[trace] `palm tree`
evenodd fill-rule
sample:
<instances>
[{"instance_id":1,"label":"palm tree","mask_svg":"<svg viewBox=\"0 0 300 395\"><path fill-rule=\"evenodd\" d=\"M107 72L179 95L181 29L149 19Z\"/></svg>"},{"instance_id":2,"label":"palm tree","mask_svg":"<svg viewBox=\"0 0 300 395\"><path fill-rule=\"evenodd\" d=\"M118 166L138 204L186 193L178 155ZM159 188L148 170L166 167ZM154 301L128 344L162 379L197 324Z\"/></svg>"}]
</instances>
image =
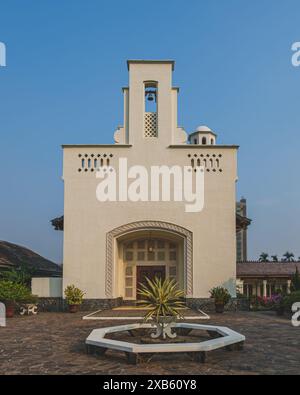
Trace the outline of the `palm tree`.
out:
<instances>
[{"instance_id":1,"label":"palm tree","mask_svg":"<svg viewBox=\"0 0 300 395\"><path fill-rule=\"evenodd\" d=\"M264 252L263 251L260 255L259 260L259 262L269 262L269 254Z\"/></svg>"},{"instance_id":2,"label":"palm tree","mask_svg":"<svg viewBox=\"0 0 300 395\"><path fill-rule=\"evenodd\" d=\"M272 258L272 262L278 262L278 256L276 255L272 255L271 258Z\"/></svg>"},{"instance_id":3,"label":"palm tree","mask_svg":"<svg viewBox=\"0 0 300 395\"><path fill-rule=\"evenodd\" d=\"M286 262L293 262L294 260L294 254L287 251L283 256L283 261Z\"/></svg>"}]
</instances>

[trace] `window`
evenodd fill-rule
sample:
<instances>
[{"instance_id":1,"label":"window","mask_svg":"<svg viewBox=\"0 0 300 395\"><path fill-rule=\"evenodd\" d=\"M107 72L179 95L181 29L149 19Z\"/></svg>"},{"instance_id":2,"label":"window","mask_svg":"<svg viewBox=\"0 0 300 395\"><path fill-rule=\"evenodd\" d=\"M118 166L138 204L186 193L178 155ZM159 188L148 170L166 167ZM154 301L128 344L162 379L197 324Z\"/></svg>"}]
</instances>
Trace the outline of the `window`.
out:
<instances>
[{"instance_id":1,"label":"window","mask_svg":"<svg viewBox=\"0 0 300 395\"><path fill-rule=\"evenodd\" d=\"M133 285L133 281L132 277L127 277L125 281L125 286L128 287L132 287Z\"/></svg>"},{"instance_id":2,"label":"window","mask_svg":"<svg viewBox=\"0 0 300 395\"><path fill-rule=\"evenodd\" d=\"M169 276L170 280L175 280L176 282L177 278L177 267L175 266L170 266L169 269Z\"/></svg>"},{"instance_id":3,"label":"window","mask_svg":"<svg viewBox=\"0 0 300 395\"><path fill-rule=\"evenodd\" d=\"M163 240L158 240L157 243L157 248L162 249L160 248L165 248L165 241Z\"/></svg>"},{"instance_id":4,"label":"window","mask_svg":"<svg viewBox=\"0 0 300 395\"><path fill-rule=\"evenodd\" d=\"M203 137L202 140L202 144L204 145L208 144L207 143L206 137Z\"/></svg>"},{"instance_id":5,"label":"window","mask_svg":"<svg viewBox=\"0 0 300 395\"><path fill-rule=\"evenodd\" d=\"M139 240L138 243L138 249L145 249L145 240Z\"/></svg>"},{"instance_id":6,"label":"window","mask_svg":"<svg viewBox=\"0 0 300 395\"><path fill-rule=\"evenodd\" d=\"M125 269L125 298L132 299L134 296L134 271L132 266L127 265Z\"/></svg>"},{"instance_id":7,"label":"window","mask_svg":"<svg viewBox=\"0 0 300 395\"><path fill-rule=\"evenodd\" d=\"M157 256L157 260L160 261L164 261L165 259L165 252L163 251L158 251Z\"/></svg>"},{"instance_id":8,"label":"window","mask_svg":"<svg viewBox=\"0 0 300 395\"><path fill-rule=\"evenodd\" d=\"M170 261L176 261L177 258L176 251L170 251L169 253L169 257Z\"/></svg>"},{"instance_id":9,"label":"window","mask_svg":"<svg viewBox=\"0 0 300 395\"><path fill-rule=\"evenodd\" d=\"M133 259L133 251L126 251L125 254L125 260L128 261L132 261Z\"/></svg>"},{"instance_id":10,"label":"window","mask_svg":"<svg viewBox=\"0 0 300 395\"><path fill-rule=\"evenodd\" d=\"M132 242L124 246L124 252L123 257L124 255L124 261L133 261L134 257L134 250L133 248L134 246Z\"/></svg>"},{"instance_id":11,"label":"window","mask_svg":"<svg viewBox=\"0 0 300 395\"><path fill-rule=\"evenodd\" d=\"M169 269L169 275L172 276L176 276L177 270L176 266L171 266Z\"/></svg>"},{"instance_id":12,"label":"window","mask_svg":"<svg viewBox=\"0 0 300 395\"><path fill-rule=\"evenodd\" d=\"M155 253L153 252L148 252L148 258L147 256L148 261L154 261L155 259Z\"/></svg>"},{"instance_id":13,"label":"window","mask_svg":"<svg viewBox=\"0 0 300 395\"><path fill-rule=\"evenodd\" d=\"M138 258L138 261L144 261L145 259L145 252L143 251L138 251L138 256L137 254Z\"/></svg>"}]
</instances>

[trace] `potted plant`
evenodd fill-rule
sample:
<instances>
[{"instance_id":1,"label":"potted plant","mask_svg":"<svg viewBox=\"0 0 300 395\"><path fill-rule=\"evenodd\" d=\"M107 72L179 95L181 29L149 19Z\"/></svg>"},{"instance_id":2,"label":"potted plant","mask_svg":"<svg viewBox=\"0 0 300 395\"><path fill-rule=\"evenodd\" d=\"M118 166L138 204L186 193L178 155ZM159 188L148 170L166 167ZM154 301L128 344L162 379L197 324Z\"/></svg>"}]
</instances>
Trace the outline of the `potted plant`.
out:
<instances>
[{"instance_id":1,"label":"potted plant","mask_svg":"<svg viewBox=\"0 0 300 395\"><path fill-rule=\"evenodd\" d=\"M22 284L6 280L0 280L0 301L4 303L6 308L6 318L10 318L14 316L15 309L16 307L16 303L33 297L31 293L29 288L28 288Z\"/></svg>"},{"instance_id":2,"label":"potted plant","mask_svg":"<svg viewBox=\"0 0 300 395\"><path fill-rule=\"evenodd\" d=\"M67 286L64 292L68 306L69 306L69 312L71 313L75 313L79 311L79 308L83 301L83 297L85 293L78 288L74 285L70 285L68 286Z\"/></svg>"},{"instance_id":3,"label":"potted plant","mask_svg":"<svg viewBox=\"0 0 300 395\"><path fill-rule=\"evenodd\" d=\"M215 287L210 290L211 298L214 298L215 305L215 309L216 313L223 313L224 311L224 307L229 301L231 297L227 289L222 287Z\"/></svg>"},{"instance_id":4,"label":"potted plant","mask_svg":"<svg viewBox=\"0 0 300 395\"><path fill-rule=\"evenodd\" d=\"M146 321L152 319L157 328L157 336L151 336L156 337L162 336L165 340L166 336L174 337L171 332L170 324L175 321L178 317L183 318L182 314L179 311L180 308L184 308L185 304L183 299L184 295L184 292L178 288L178 285L174 279L170 280L170 279L161 280L161 278L155 277L153 281L147 278L146 277L147 285L141 283L138 293L143 299L138 301L139 305L150 310L145 314L144 319Z\"/></svg>"}]
</instances>

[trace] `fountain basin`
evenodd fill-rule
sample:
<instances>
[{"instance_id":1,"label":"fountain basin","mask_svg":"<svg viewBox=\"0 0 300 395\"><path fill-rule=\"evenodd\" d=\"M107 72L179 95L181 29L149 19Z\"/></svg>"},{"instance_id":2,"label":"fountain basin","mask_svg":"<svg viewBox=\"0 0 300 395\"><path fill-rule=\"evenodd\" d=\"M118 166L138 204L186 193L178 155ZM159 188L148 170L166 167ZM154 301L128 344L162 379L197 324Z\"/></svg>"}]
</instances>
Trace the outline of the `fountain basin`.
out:
<instances>
[{"instance_id":1,"label":"fountain basin","mask_svg":"<svg viewBox=\"0 0 300 395\"><path fill-rule=\"evenodd\" d=\"M132 331L140 329L146 329L153 330L153 325L149 323L136 323L132 324L101 328L93 330L86 340L87 353L93 353L104 354L107 349L123 351L127 357L128 361L134 364L138 362L140 356L144 354L149 356L158 353L191 353L195 360L201 362L205 362L206 353L220 348L233 349L242 349L246 337L226 327L210 325L206 325L191 323L174 323L172 329L181 328L189 330L197 330L204 331L209 334L211 338L205 341L185 342L180 343L176 342L164 342L164 340L156 344L140 344L132 342L112 339L104 337L108 334L111 334L119 332Z\"/></svg>"}]
</instances>

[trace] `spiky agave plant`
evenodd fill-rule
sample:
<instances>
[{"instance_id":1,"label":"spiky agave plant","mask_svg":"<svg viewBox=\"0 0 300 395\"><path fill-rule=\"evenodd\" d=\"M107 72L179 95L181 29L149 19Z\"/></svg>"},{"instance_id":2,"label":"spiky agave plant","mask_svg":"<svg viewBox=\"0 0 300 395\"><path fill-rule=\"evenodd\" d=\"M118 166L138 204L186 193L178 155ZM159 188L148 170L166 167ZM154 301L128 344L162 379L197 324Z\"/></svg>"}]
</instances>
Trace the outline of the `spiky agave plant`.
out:
<instances>
[{"instance_id":1,"label":"spiky agave plant","mask_svg":"<svg viewBox=\"0 0 300 395\"><path fill-rule=\"evenodd\" d=\"M184 295L184 292L178 288L178 284L173 278L172 280L168 279L162 280L156 277L152 280L146 277L147 284L140 283L141 288L138 290L138 294L143 298L137 302L143 307L150 309L144 316L145 321L152 319L159 323L160 317L176 317L183 318L182 314L179 311L180 308L184 308L185 304L183 299Z\"/></svg>"}]
</instances>

